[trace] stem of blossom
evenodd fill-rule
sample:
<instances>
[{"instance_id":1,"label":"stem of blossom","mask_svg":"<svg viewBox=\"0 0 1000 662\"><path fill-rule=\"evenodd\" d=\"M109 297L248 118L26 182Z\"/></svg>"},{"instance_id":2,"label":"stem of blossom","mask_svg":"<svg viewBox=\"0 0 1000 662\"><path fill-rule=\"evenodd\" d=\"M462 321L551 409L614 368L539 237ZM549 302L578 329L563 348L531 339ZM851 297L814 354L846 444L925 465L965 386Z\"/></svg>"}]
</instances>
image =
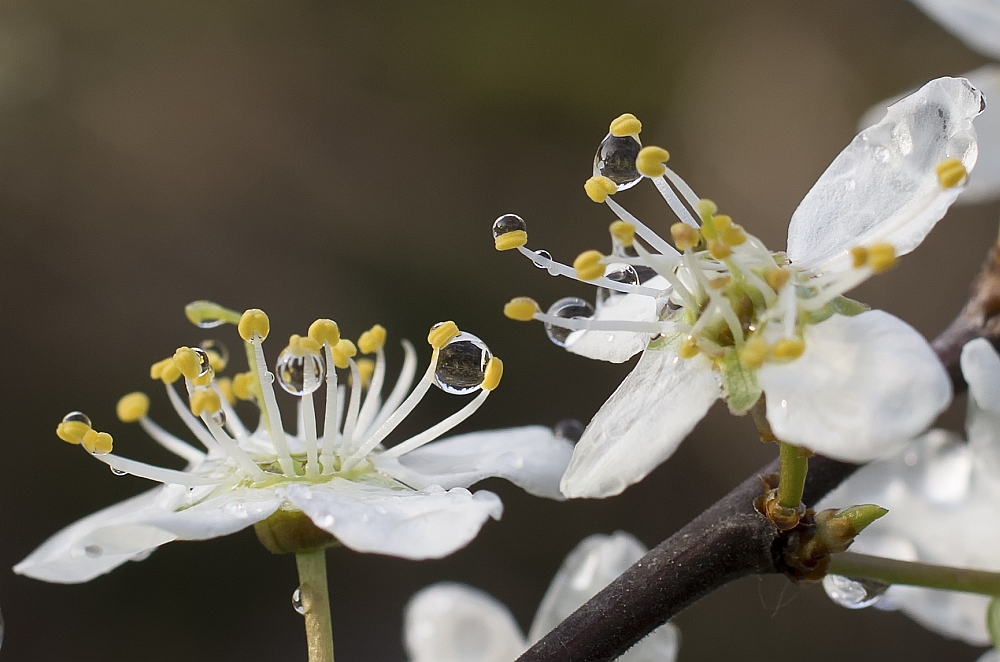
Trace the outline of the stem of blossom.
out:
<instances>
[{"instance_id":1,"label":"stem of blossom","mask_svg":"<svg viewBox=\"0 0 1000 662\"><path fill-rule=\"evenodd\" d=\"M891 559L849 552L845 552L832 555L827 571L828 574L835 574L854 579L868 579L888 584L902 584L937 589L989 595L1000 595L1000 573Z\"/></svg>"},{"instance_id":2,"label":"stem of blossom","mask_svg":"<svg viewBox=\"0 0 1000 662\"><path fill-rule=\"evenodd\" d=\"M781 507L792 509L798 508L801 502L808 470L808 459L811 454L808 450L780 441L780 481L778 487L778 502Z\"/></svg>"},{"instance_id":3,"label":"stem of blossom","mask_svg":"<svg viewBox=\"0 0 1000 662\"><path fill-rule=\"evenodd\" d=\"M325 549L315 551L295 554L300 583L299 589L305 623L308 652L308 662L334 662L333 638L326 568Z\"/></svg>"}]
</instances>

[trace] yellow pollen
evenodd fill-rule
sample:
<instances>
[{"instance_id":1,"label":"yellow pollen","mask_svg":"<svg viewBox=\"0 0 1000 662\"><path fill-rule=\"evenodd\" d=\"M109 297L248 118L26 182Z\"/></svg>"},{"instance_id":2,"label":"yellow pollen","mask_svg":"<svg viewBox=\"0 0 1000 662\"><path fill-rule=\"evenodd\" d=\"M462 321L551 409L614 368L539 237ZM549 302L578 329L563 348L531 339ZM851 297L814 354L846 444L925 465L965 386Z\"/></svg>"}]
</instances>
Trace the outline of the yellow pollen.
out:
<instances>
[{"instance_id":1,"label":"yellow pollen","mask_svg":"<svg viewBox=\"0 0 1000 662\"><path fill-rule=\"evenodd\" d=\"M702 199L697 202L694 208L699 215L703 222L715 215L718 210L716 203L709 199Z\"/></svg>"},{"instance_id":2,"label":"yellow pollen","mask_svg":"<svg viewBox=\"0 0 1000 662\"><path fill-rule=\"evenodd\" d=\"M237 398L241 400L249 400L252 396L254 380L252 372L246 372L235 375L232 381L232 394Z\"/></svg>"},{"instance_id":3,"label":"yellow pollen","mask_svg":"<svg viewBox=\"0 0 1000 662\"><path fill-rule=\"evenodd\" d=\"M651 178L662 177L666 172L665 164L669 159L669 154L665 149L654 146L641 148L636 158L636 169L643 175Z\"/></svg>"},{"instance_id":4,"label":"yellow pollen","mask_svg":"<svg viewBox=\"0 0 1000 662\"><path fill-rule=\"evenodd\" d=\"M850 252L852 260L852 266L855 268L859 268L864 266L867 264L869 257L868 249L861 246L855 246L850 249Z\"/></svg>"},{"instance_id":5,"label":"yellow pollen","mask_svg":"<svg viewBox=\"0 0 1000 662\"><path fill-rule=\"evenodd\" d=\"M893 267L896 263L895 249L893 245L886 243L877 243L868 246L868 263L875 273L881 273Z\"/></svg>"},{"instance_id":6,"label":"yellow pollen","mask_svg":"<svg viewBox=\"0 0 1000 662\"><path fill-rule=\"evenodd\" d=\"M357 349L352 341L345 339L341 339L335 346L331 348L331 354L333 358L334 364L336 368L344 369L349 367L349 359L353 358L357 353Z\"/></svg>"},{"instance_id":7,"label":"yellow pollen","mask_svg":"<svg viewBox=\"0 0 1000 662\"><path fill-rule=\"evenodd\" d=\"M359 350L364 354L371 354L385 346L387 331L382 325L374 325L372 328L362 334L359 339L357 345Z\"/></svg>"},{"instance_id":8,"label":"yellow pollen","mask_svg":"<svg viewBox=\"0 0 1000 662\"><path fill-rule=\"evenodd\" d=\"M333 321L329 319L318 319L310 325L307 335L321 345L326 344L333 348L340 340L340 334L338 325Z\"/></svg>"},{"instance_id":9,"label":"yellow pollen","mask_svg":"<svg viewBox=\"0 0 1000 662\"><path fill-rule=\"evenodd\" d=\"M503 374L503 363L499 358L495 356L491 358L486 367L484 375L484 379L481 385L483 390L490 391L496 389L500 382Z\"/></svg>"},{"instance_id":10,"label":"yellow pollen","mask_svg":"<svg viewBox=\"0 0 1000 662\"><path fill-rule=\"evenodd\" d=\"M117 404L116 409L117 416L121 422L128 423L134 423L145 417L148 413L150 405L150 401L147 395L141 392L133 392L122 397Z\"/></svg>"},{"instance_id":11,"label":"yellow pollen","mask_svg":"<svg viewBox=\"0 0 1000 662\"><path fill-rule=\"evenodd\" d=\"M767 357L769 348L765 340L759 337L748 339L739 355L740 362L745 366L751 368L759 368Z\"/></svg>"},{"instance_id":12,"label":"yellow pollen","mask_svg":"<svg viewBox=\"0 0 1000 662\"><path fill-rule=\"evenodd\" d=\"M284 350L296 356L305 356L309 354L318 354L321 348L321 344L316 340L307 336L304 337L297 334L290 335L288 346Z\"/></svg>"},{"instance_id":13,"label":"yellow pollen","mask_svg":"<svg viewBox=\"0 0 1000 662\"><path fill-rule=\"evenodd\" d=\"M269 319L264 311L257 309L248 309L242 315L238 324L238 330L240 335L245 341L250 342L256 335L261 340L265 339L269 333Z\"/></svg>"},{"instance_id":14,"label":"yellow pollen","mask_svg":"<svg viewBox=\"0 0 1000 662\"><path fill-rule=\"evenodd\" d=\"M709 286L715 290L719 290L723 288L729 284L732 280L731 276L722 276L709 281Z\"/></svg>"},{"instance_id":15,"label":"yellow pollen","mask_svg":"<svg viewBox=\"0 0 1000 662\"><path fill-rule=\"evenodd\" d=\"M514 249L526 245L527 241L527 233L523 230L515 230L498 235L495 239L495 249L498 251L505 251Z\"/></svg>"},{"instance_id":16,"label":"yellow pollen","mask_svg":"<svg viewBox=\"0 0 1000 662\"><path fill-rule=\"evenodd\" d=\"M226 401L233 406L236 402L236 397L233 390L233 384L231 379L227 377L221 377L215 381Z\"/></svg>"},{"instance_id":17,"label":"yellow pollen","mask_svg":"<svg viewBox=\"0 0 1000 662\"><path fill-rule=\"evenodd\" d=\"M91 431L91 427L82 421L71 421L67 422L62 422L57 426L56 433L59 438L67 443L76 444L80 444L86 434Z\"/></svg>"},{"instance_id":18,"label":"yellow pollen","mask_svg":"<svg viewBox=\"0 0 1000 662\"><path fill-rule=\"evenodd\" d=\"M770 267L764 272L765 280L770 287L775 290L779 290L787 283L792 273L786 269L778 267Z\"/></svg>"},{"instance_id":19,"label":"yellow pollen","mask_svg":"<svg viewBox=\"0 0 1000 662\"><path fill-rule=\"evenodd\" d=\"M528 297L516 297L504 305L503 311L505 316L516 321L531 321L535 314L542 312L536 301Z\"/></svg>"},{"instance_id":20,"label":"yellow pollen","mask_svg":"<svg viewBox=\"0 0 1000 662\"><path fill-rule=\"evenodd\" d=\"M203 387L211 385L214 379L214 371L210 369L204 374L194 379L190 380L192 385L196 387Z\"/></svg>"},{"instance_id":21,"label":"yellow pollen","mask_svg":"<svg viewBox=\"0 0 1000 662\"><path fill-rule=\"evenodd\" d=\"M449 342L460 334L459 327L452 321L446 321L434 325L430 330L427 338L428 342L435 350L439 350L445 347Z\"/></svg>"},{"instance_id":22,"label":"yellow pollen","mask_svg":"<svg viewBox=\"0 0 1000 662\"><path fill-rule=\"evenodd\" d=\"M221 410L221 401L218 395L214 390L206 389L200 389L192 392L190 399L190 409L193 414L200 417L203 413L214 414Z\"/></svg>"},{"instance_id":23,"label":"yellow pollen","mask_svg":"<svg viewBox=\"0 0 1000 662\"><path fill-rule=\"evenodd\" d=\"M208 357L211 368L216 372L220 372L224 370L227 364L222 355L213 350L207 349L205 351Z\"/></svg>"},{"instance_id":24,"label":"yellow pollen","mask_svg":"<svg viewBox=\"0 0 1000 662\"><path fill-rule=\"evenodd\" d=\"M732 223L730 216L719 215L714 217L714 223L719 238L729 246L736 246L741 245L746 242L747 238L746 234L742 226ZM728 222L724 221L720 222L723 219L728 219Z\"/></svg>"},{"instance_id":25,"label":"yellow pollen","mask_svg":"<svg viewBox=\"0 0 1000 662\"><path fill-rule=\"evenodd\" d=\"M150 377L153 379L161 379L163 372L167 365L172 363L173 361L172 357L154 363L150 368Z\"/></svg>"},{"instance_id":26,"label":"yellow pollen","mask_svg":"<svg viewBox=\"0 0 1000 662\"><path fill-rule=\"evenodd\" d=\"M81 442L85 449L92 454L106 454L111 452L113 448L113 440L111 435L105 432L98 432L91 429L84 436Z\"/></svg>"},{"instance_id":27,"label":"yellow pollen","mask_svg":"<svg viewBox=\"0 0 1000 662\"><path fill-rule=\"evenodd\" d=\"M804 351L805 345L802 340L794 339L782 338L775 343L772 349L772 356L777 359L782 360L786 360L798 358Z\"/></svg>"},{"instance_id":28,"label":"yellow pollen","mask_svg":"<svg viewBox=\"0 0 1000 662\"><path fill-rule=\"evenodd\" d=\"M623 137L631 135L638 135L641 131L642 126L640 121L631 113L626 113L621 115L610 123L609 132L616 137Z\"/></svg>"},{"instance_id":29,"label":"yellow pollen","mask_svg":"<svg viewBox=\"0 0 1000 662\"><path fill-rule=\"evenodd\" d=\"M960 159L956 158L950 158L939 163L935 170L941 187L947 189L953 188L963 183L966 179L968 175L967 170Z\"/></svg>"},{"instance_id":30,"label":"yellow pollen","mask_svg":"<svg viewBox=\"0 0 1000 662\"><path fill-rule=\"evenodd\" d=\"M610 224L609 230L611 234L622 246L627 247L632 246L636 229L634 225L621 220L617 220Z\"/></svg>"},{"instance_id":31,"label":"yellow pollen","mask_svg":"<svg viewBox=\"0 0 1000 662\"><path fill-rule=\"evenodd\" d=\"M699 351L697 344L697 340L694 336L690 335L682 342L678 352L679 356L684 359L689 359L698 355Z\"/></svg>"},{"instance_id":32,"label":"yellow pollen","mask_svg":"<svg viewBox=\"0 0 1000 662\"><path fill-rule=\"evenodd\" d=\"M729 257L732 252L731 248L722 242L716 240L708 241L708 253L714 258L718 260L723 260Z\"/></svg>"},{"instance_id":33,"label":"yellow pollen","mask_svg":"<svg viewBox=\"0 0 1000 662\"><path fill-rule=\"evenodd\" d=\"M692 249L699 243L700 237L698 230L682 222L676 222L670 228L671 234L678 249L682 251Z\"/></svg>"},{"instance_id":34,"label":"yellow pollen","mask_svg":"<svg viewBox=\"0 0 1000 662\"><path fill-rule=\"evenodd\" d=\"M173 359L174 363L186 379L193 380L202 375L202 367L201 358L198 353L188 347L180 347L175 352Z\"/></svg>"},{"instance_id":35,"label":"yellow pollen","mask_svg":"<svg viewBox=\"0 0 1000 662\"><path fill-rule=\"evenodd\" d=\"M603 276L605 270L604 266L600 262L604 256L597 250L589 250L582 253L574 260L573 265L577 277L582 280L594 280Z\"/></svg>"},{"instance_id":36,"label":"yellow pollen","mask_svg":"<svg viewBox=\"0 0 1000 662\"><path fill-rule=\"evenodd\" d=\"M584 189L590 199L595 202L599 203L603 203L608 196L614 194L617 190L617 186L611 179L601 176L593 176L585 182Z\"/></svg>"},{"instance_id":37,"label":"yellow pollen","mask_svg":"<svg viewBox=\"0 0 1000 662\"><path fill-rule=\"evenodd\" d=\"M723 232L727 229L733 226L732 218L728 215L718 214L711 217L716 230L721 234Z\"/></svg>"},{"instance_id":38,"label":"yellow pollen","mask_svg":"<svg viewBox=\"0 0 1000 662\"><path fill-rule=\"evenodd\" d=\"M367 389L370 384L375 367L375 362L371 359L361 359L356 362L361 380L362 387Z\"/></svg>"}]
</instances>

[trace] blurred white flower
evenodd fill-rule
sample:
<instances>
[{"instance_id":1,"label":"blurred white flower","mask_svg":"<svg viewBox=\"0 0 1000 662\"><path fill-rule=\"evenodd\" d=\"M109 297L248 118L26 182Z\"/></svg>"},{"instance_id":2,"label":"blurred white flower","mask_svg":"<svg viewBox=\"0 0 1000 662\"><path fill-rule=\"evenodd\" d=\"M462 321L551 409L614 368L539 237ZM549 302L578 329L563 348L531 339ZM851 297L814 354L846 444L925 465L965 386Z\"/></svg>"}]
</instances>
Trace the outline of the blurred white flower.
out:
<instances>
[{"instance_id":1,"label":"blurred white flower","mask_svg":"<svg viewBox=\"0 0 1000 662\"><path fill-rule=\"evenodd\" d=\"M941 78L894 105L880 123L861 132L833 162L796 209L789 226L787 253L773 253L708 200L700 200L681 178L665 166L667 151L638 143L639 121L629 114L616 119L598 151L593 176L584 187L593 200L606 203L620 220L611 223L612 255L587 250L570 267L554 261L546 252L528 250L525 222L513 215L503 216L493 226L498 250L516 249L547 271L598 285L597 310L583 299L562 298L544 313L532 299L516 298L504 310L511 319L543 321L552 340L576 354L620 363L643 351L637 366L591 421L576 449L560 489L569 497L616 495L666 459L720 396L735 414L745 413L766 394L768 423L779 440L843 460L864 461L884 456L925 429L951 400L948 376L923 337L901 320L844 298L843 294L916 248L961 192L978 155L972 119L982 111L982 95L965 79ZM679 221L670 228L679 252L610 197L645 177L651 179Z\"/></svg>"},{"instance_id":2,"label":"blurred white flower","mask_svg":"<svg viewBox=\"0 0 1000 662\"><path fill-rule=\"evenodd\" d=\"M908 444L895 456L865 466L822 500L817 509L848 503L876 503L888 509L889 514L870 525L853 543L851 550L891 558L1000 572L1000 530L997 508L1000 503L1000 357L986 339L977 339L964 346L960 362L969 387L966 427L968 443L948 431L934 430ZM890 587L876 606L902 610L930 630L980 646L990 642L986 628L986 610L990 599L979 595L897 585ZM829 593L832 582L824 581Z\"/></svg>"},{"instance_id":3,"label":"blurred white flower","mask_svg":"<svg viewBox=\"0 0 1000 662\"><path fill-rule=\"evenodd\" d=\"M412 662L511 662L643 556L647 551L638 540L623 531L610 535L592 535L582 541L567 557L547 590L526 639L508 608L486 593L466 585L453 583L439 583L423 589L412 598L406 609L404 627L404 641ZM618 659L624 662L673 662L680 643L679 631L671 622L657 629Z\"/></svg>"},{"instance_id":4,"label":"blurred white flower","mask_svg":"<svg viewBox=\"0 0 1000 662\"><path fill-rule=\"evenodd\" d=\"M464 489L487 476L502 476L536 495L560 499L557 485L571 455L572 443L541 426L466 434L428 445L473 413L499 383L503 365L479 339L447 321L432 328L428 339L434 350L428 368L411 391L417 367L414 348L404 340L405 361L395 386L383 402L385 328L377 326L361 335L357 345L341 338L336 323L318 319L306 337L293 336L271 372L267 371L262 345L270 324L261 310L251 310L241 315L206 301L188 306L189 317L201 327L238 322L251 370L230 380L215 375L225 367L226 353L217 342L195 349L185 347L152 367L151 376L164 382L175 411L205 449L196 448L165 431L148 417L149 398L140 392L127 395L117 405L120 420L139 423L153 439L188 462L183 472L159 467L113 455L111 436L92 429L89 418L78 412L67 415L56 432L64 441L79 444L118 474L129 473L164 485L86 517L56 534L15 567L15 572L43 580L69 583L86 581L130 560L141 560L158 546L177 539L200 540L229 534L274 517L312 521L316 544L329 542L328 534L348 548L415 559L442 557L471 542L487 518L499 519L503 507L495 493ZM434 385L451 394L478 394L464 408L435 425L386 449L382 443ZM298 433L283 431L273 381L298 398ZM232 408L237 398L253 402L261 409L257 429L250 433ZM319 435L312 394L326 381L325 422ZM335 367L350 370L349 388L338 384ZM189 396L186 404L174 385L180 380ZM376 359L353 359L358 349Z\"/></svg>"}]
</instances>

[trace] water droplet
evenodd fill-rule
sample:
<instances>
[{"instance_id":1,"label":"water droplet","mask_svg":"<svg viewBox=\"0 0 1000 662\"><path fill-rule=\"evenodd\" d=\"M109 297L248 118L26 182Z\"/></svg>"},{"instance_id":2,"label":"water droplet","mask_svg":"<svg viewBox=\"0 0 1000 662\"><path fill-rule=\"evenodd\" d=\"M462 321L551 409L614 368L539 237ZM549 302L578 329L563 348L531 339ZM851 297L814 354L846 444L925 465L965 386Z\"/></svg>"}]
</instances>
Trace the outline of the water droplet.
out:
<instances>
[{"instance_id":1,"label":"water droplet","mask_svg":"<svg viewBox=\"0 0 1000 662\"><path fill-rule=\"evenodd\" d=\"M278 357L275 368L278 378L279 385L288 393L299 396L310 394L317 390L325 376L325 367L321 355L313 351L296 348L295 350L285 349Z\"/></svg>"},{"instance_id":2,"label":"water droplet","mask_svg":"<svg viewBox=\"0 0 1000 662\"><path fill-rule=\"evenodd\" d=\"M479 390L485 376L485 368L493 355L483 341L471 333L462 332L439 351L434 377L436 385L448 394L463 395Z\"/></svg>"},{"instance_id":3,"label":"water droplet","mask_svg":"<svg viewBox=\"0 0 1000 662\"><path fill-rule=\"evenodd\" d=\"M296 588L292 595L292 605L294 609L298 614L302 615L306 614L306 608L303 602L302 597L301 588Z\"/></svg>"},{"instance_id":4,"label":"water droplet","mask_svg":"<svg viewBox=\"0 0 1000 662\"><path fill-rule=\"evenodd\" d=\"M536 250L535 254L548 260L552 260L552 256L548 251L544 250ZM541 269L548 269L547 265L541 263L537 261L533 261L534 266Z\"/></svg>"},{"instance_id":5,"label":"water droplet","mask_svg":"<svg viewBox=\"0 0 1000 662\"><path fill-rule=\"evenodd\" d=\"M119 469L113 466L110 466L110 470L114 475L119 476L127 475L128 472Z\"/></svg>"},{"instance_id":6,"label":"water droplet","mask_svg":"<svg viewBox=\"0 0 1000 662\"><path fill-rule=\"evenodd\" d=\"M129 560L137 562L143 561L149 558L155 549L156 548L151 548L146 550L141 551L131 556Z\"/></svg>"},{"instance_id":7,"label":"water droplet","mask_svg":"<svg viewBox=\"0 0 1000 662\"><path fill-rule=\"evenodd\" d=\"M206 351L200 348L193 348L193 350L199 359L199 377L206 375L210 371L212 370L210 359Z\"/></svg>"},{"instance_id":8,"label":"water droplet","mask_svg":"<svg viewBox=\"0 0 1000 662\"><path fill-rule=\"evenodd\" d=\"M823 586L829 598L840 606L850 609L862 609L873 605L880 600L888 589L889 585L869 579L852 579L837 575L827 575L823 580Z\"/></svg>"},{"instance_id":9,"label":"water droplet","mask_svg":"<svg viewBox=\"0 0 1000 662\"><path fill-rule=\"evenodd\" d=\"M594 316L594 308L589 302L577 297L565 297L554 302L546 312L551 315L566 319L585 319ZM546 334L553 343L561 347L565 347L567 338L573 332L569 329L545 323Z\"/></svg>"},{"instance_id":10,"label":"water droplet","mask_svg":"<svg viewBox=\"0 0 1000 662\"><path fill-rule=\"evenodd\" d=\"M274 380L274 373L269 372L265 372L263 377L265 381L269 384L273 384Z\"/></svg>"},{"instance_id":11,"label":"water droplet","mask_svg":"<svg viewBox=\"0 0 1000 662\"><path fill-rule=\"evenodd\" d=\"M555 437L568 440L574 443L579 441L586 427L579 421L575 419L565 419L557 423L553 428L553 432Z\"/></svg>"},{"instance_id":12,"label":"water droplet","mask_svg":"<svg viewBox=\"0 0 1000 662\"><path fill-rule=\"evenodd\" d=\"M84 546L84 551L87 557L96 558L100 557L103 553L103 549L98 545L91 545Z\"/></svg>"},{"instance_id":13,"label":"water droplet","mask_svg":"<svg viewBox=\"0 0 1000 662\"><path fill-rule=\"evenodd\" d=\"M633 136L616 137L609 134L601 143L595 156L593 170L594 176L603 176L610 179L616 184L619 191L627 189L635 185L642 178L636 167L636 158L641 148L640 142Z\"/></svg>"},{"instance_id":14,"label":"water droplet","mask_svg":"<svg viewBox=\"0 0 1000 662\"><path fill-rule=\"evenodd\" d=\"M199 343L199 348L207 353L208 352L213 352L219 356L223 365L228 364L230 354L227 346L223 343L219 341L211 339L207 339Z\"/></svg>"},{"instance_id":15,"label":"water droplet","mask_svg":"<svg viewBox=\"0 0 1000 662\"><path fill-rule=\"evenodd\" d=\"M74 411L65 415L62 420L63 423L78 422L83 423L89 427L92 427L91 421L87 415L78 411Z\"/></svg>"},{"instance_id":16,"label":"water droplet","mask_svg":"<svg viewBox=\"0 0 1000 662\"><path fill-rule=\"evenodd\" d=\"M505 234L516 231L526 231L526 225L522 218L513 214L506 214L497 218L494 222L492 230L494 239Z\"/></svg>"},{"instance_id":17,"label":"water droplet","mask_svg":"<svg viewBox=\"0 0 1000 662\"><path fill-rule=\"evenodd\" d=\"M226 421L226 416L225 411L220 409L219 411L212 415L212 417L216 424L218 424L220 427L225 425Z\"/></svg>"},{"instance_id":18,"label":"water droplet","mask_svg":"<svg viewBox=\"0 0 1000 662\"><path fill-rule=\"evenodd\" d=\"M640 284L639 276L635 268L627 264L616 264L609 265L609 270L606 271L605 278L614 282L637 286ZM597 288L596 301L598 308L611 296L622 293L605 288Z\"/></svg>"}]
</instances>

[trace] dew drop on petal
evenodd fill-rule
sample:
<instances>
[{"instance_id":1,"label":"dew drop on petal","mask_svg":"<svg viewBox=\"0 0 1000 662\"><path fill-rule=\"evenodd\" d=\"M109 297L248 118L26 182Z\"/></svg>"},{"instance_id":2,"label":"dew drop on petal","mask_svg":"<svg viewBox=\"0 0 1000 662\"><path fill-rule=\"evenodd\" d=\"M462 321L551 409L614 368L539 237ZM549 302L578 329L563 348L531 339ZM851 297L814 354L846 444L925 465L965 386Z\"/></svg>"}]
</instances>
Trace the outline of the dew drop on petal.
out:
<instances>
[{"instance_id":1,"label":"dew drop on petal","mask_svg":"<svg viewBox=\"0 0 1000 662\"><path fill-rule=\"evenodd\" d=\"M306 608L303 602L302 597L301 588L296 588L292 595L292 604L293 608L298 614L303 615L306 613Z\"/></svg>"},{"instance_id":2,"label":"dew drop on petal","mask_svg":"<svg viewBox=\"0 0 1000 662\"><path fill-rule=\"evenodd\" d=\"M538 250L534 252L537 255L548 260L552 260L552 256L548 251L544 250ZM540 269L548 269L547 265L533 260L533 265Z\"/></svg>"},{"instance_id":3,"label":"dew drop on petal","mask_svg":"<svg viewBox=\"0 0 1000 662\"><path fill-rule=\"evenodd\" d=\"M568 440L574 443L579 441L583 434L585 427L581 422L575 419L565 419L557 423L553 428L553 432L555 437Z\"/></svg>"},{"instance_id":4,"label":"dew drop on petal","mask_svg":"<svg viewBox=\"0 0 1000 662\"><path fill-rule=\"evenodd\" d=\"M589 302L577 297L565 297L558 300L551 305L547 312L550 315L566 319L585 319L594 316L594 308ZM567 339L573 330L546 323L545 328L547 334L552 343L565 348Z\"/></svg>"},{"instance_id":5,"label":"dew drop on petal","mask_svg":"<svg viewBox=\"0 0 1000 662\"><path fill-rule=\"evenodd\" d=\"M526 224L522 218L513 214L506 214L497 218L494 222L492 230L494 239L514 231L526 231Z\"/></svg>"},{"instance_id":6,"label":"dew drop on petal","mask_svg":"<svg viewBox=\"0 0 1000 662\"><path fill-rule=\"evenodd\" d=\"M447 393L457 395L468 394L479 390L484 379L486 367L492 357L491 352L483 341L473 334L462 332L439 351L434 376L436 385Z\"/></svg>"},{"instance_id":7,"label":"dew drop on petal","mask_svg":"<svg viewBox=\"0 0 1000 662\"><path fill-rule=\"evenodd\" d=\"M851 579L847 577L836 575L827 575L823 580L823 586L829 598L838 605L850 609L862 609L873 605L881 599L888 589L889 585L869 579Z\"/></svg>"},{"instance_id":8,"label":"dew drop on petal","mask_svg":"<svg viewBox=\"0 0 1000 662\"><path fill-rule=\"evenodd\" d=\"M285 349L278 357L275 368L280 386L288 393L299 396L310 394L319 388L325 376L325 367L320 354L312 351L301 352Z\"/></svg>"},{"instance_id":9,"label":"dew drop on petal","mask_svg":"<svg viewBox=\"0 0 1000 662\"><path fill-rule=\"evenodd\" d=\"M103 553L103 549L98 545L91 544L84 547L84 551L86 555L91 558L96 558L100 557Z\"/></svg>"},{"instance_id":10,"label":"dew drop on petal","mask_svg":"<svg viewBox=\"0 0 1000 662\"><path fill-rule=\"evenodd\" d=\"M151 548L146 550L141 551L131 556L129 560L137 562L143 561L149 558L155 549L156 548Z\"/></svg>"},{"instance_id":11,"label":"dew drop on petal","mask_svg":"<svg viewBox=\"0 0 1000 662\"><path fill-rule=\"evenodd\" d=\"M619 264L611 264L605 274L605 278L614 282L619 283L636 286L640 284L639 274L633 266L626 264ZM610 296L621 293L605 288L597 288L596 301L598 309Z\"/></svg>"},{"instance_id":12,"label":"dew drop on petal","mask_svg":"<svg viewBox=\"0 0 1000 662\"><path fill-rule=\"evenodd\" d=\"M91 421L87 415L78 411L74 411L65 415L62 420L63 423L77 422L82 423L90 427L92 426Z\"/></svg>"},{"instance_id":13,"label":"dew drop on petal","mask_svg":"<svg viewBox=\"0 0 1000 662\"><path fill-rule=\"evenodd\" d=\"M609 134L601 143L595 156L593 171L593 175L606 177L615 183L619 191L627 189L638 183L641 176L636 167L636 158L642 146L635 136L617 137Z\"/></svg>"}]
</instances>

